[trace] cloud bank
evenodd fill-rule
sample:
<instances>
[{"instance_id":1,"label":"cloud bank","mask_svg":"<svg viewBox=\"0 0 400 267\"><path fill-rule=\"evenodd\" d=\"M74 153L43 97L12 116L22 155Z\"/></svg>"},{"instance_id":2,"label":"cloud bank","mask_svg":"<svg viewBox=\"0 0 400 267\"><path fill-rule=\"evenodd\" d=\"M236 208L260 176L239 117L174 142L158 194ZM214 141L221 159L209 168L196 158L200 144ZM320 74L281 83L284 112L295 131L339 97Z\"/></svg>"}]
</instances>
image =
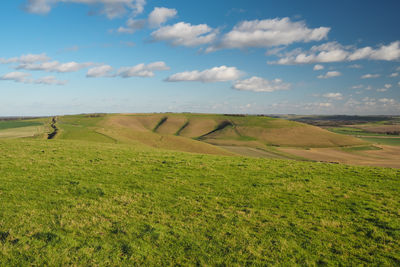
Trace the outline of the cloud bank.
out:
<instances>
[{"instance_id":1,"label":"cloud bank","mask_svg":"<svg viewBox=\"0 0 400 267\"><path fill-rule=\"evenodd\" d=\"M175 74L167 78L166 81L171 82L195 81L206 83L211 82L224 82L229 81L238 80L242 74L236 67L219 66L221 67L216 67L208 69L201 71L196 70L192 71L187 71Z\"/></svg>"},{"instance_id":2,"label":"cloud bank","mask_svg":"<svg viewBox=\"0 0 400 267\"><path fill-rule=\"evenodd\" d=\"M25 10L30 13L43 15L49 13L56 4L61 3L69 3L86 4L92 6L101 6L101 13L106 15L110 19L124 15L128 12L132 12L134 14L139 14L143 12L144 7L146 3L146 0L28 0L25 5Z\"/></svg>"}]
</instances>

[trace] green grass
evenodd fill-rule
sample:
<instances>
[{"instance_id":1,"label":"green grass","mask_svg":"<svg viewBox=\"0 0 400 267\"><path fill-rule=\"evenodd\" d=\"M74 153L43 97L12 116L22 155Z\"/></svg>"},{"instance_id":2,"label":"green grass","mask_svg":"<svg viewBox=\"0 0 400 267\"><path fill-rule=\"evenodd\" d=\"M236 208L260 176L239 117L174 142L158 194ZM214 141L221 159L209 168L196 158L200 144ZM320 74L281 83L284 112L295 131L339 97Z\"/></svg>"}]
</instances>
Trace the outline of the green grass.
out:
<instances>
[{"instance_id":1,"label":"green grass","mask_svg":"<svg viewBox=\"0 0 400 267\"><path fill-rule=\"evenodd\" d=\"M38 126L42 125L42 123L33 121L25 121L18 120L14 121L0 121L0 130L10 129L15 128L27 127L32 126Z\"/></svg>"},{"instance_id":2,"label":"green grass","mask_svg":"<svg viewBox=\"0 0 400 267\"><path fill-rule=\"evenodd\" d=\"M362 129L355 128L349 127L335 127L334 128L330 128L326 129L328 130L335 133L348 135L359 136L389 136L386 134L373 133L365 131Z\"/></svg>"},{"instance_id":3,"label":"green grass","mask_svg":"<svg viewBox=\"0 0 400 267\"><path fill-rule=\"evenodd\" d=\"M62 123L61 125L60 123L61 130L62 128L61 133L57 134L56 138L72 140L79 140L96 142L107 143L114 143L117 141L110 137L97 132L96 131L89 128L78 125L74 125Z\"/></svg>"},{"instance_id":4,"label":"green grass","mask_svg":"<svg viewBox=\"0 0 400 267\"><path fill-rule=\"evenodd\" d=\"M369 142L377 144L386 145L396 146L400 146L400 138L382 138L364 137L360 139L362 139Z\"/></svg>"},{"instance_id":5,"label":"green grass","mask_svg":"<svg viewBox=\"0 0 400 267\"><path fill-rule=\"evenodd\" d=\"M366 151L373 150L382 150L382 148L371 145L367 146L362 146L348 147L342 148L342 150L350 152Z\"/></svg>"},{"instance_id":6,"label":"green grass","mask_svg":"<svg viewBox=\"0 0 400 267\"><path fill-rule=\"evenodd\" d=\"M76 266L189 265L233 266L256 265L302 266L307 265L367 265L398 266L400 262L400 170L317 163L216 156L162 151L118 144L62 140L1 140L0 145L0 266L59 266L72 265Z\"/></svg>"}]
</instances>

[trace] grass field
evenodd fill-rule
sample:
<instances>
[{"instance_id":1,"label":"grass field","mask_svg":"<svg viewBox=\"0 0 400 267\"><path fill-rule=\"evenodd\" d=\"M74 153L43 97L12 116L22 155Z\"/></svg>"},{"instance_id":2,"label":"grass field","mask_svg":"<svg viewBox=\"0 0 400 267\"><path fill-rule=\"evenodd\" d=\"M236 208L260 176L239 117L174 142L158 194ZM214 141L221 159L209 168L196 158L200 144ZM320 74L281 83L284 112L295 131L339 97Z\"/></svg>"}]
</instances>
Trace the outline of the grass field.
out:
<instances>
[{"instance_id":1,"label":"grass field","mask_svg":"<svg viewBox=\"0 0 400 267\"><path fill-rule=\"evenodd\" d=\"M34 126L38 126L42 125L42 123L34 121L29 121L15 120L13 121L0 121L0 130L10 129L17 128Z\"/></svg>"},{"instance_id":2,"label":"grass field","mask_svg":"<svg viewBox=\"0 0 400 267\"><path fill-rule=\"evenodd\" d=\"M296 265L367 265L398 266L400 262L400 170L295 161L204 155L158 150L144 146L71 140L0 140L0 266L48 266L144 265L218 265L222 266L265 265L291 266Z\"/></svg>"},{"instance_id":3,"label":"grass field","mask_svg":"<svg viewBox=\"0 0 400 267\"><path fill-rule=\"evenodd\" d=\"M334 127L332 128L326 128L330 131L340 134L358 136L386 136L388 135L384 134L368 132L362 129L350 127Z\"/></svg>"},{"instance_id":4,"label":"grass field","mask_svg":"<svg viewBox=\"0 0 400 267\"><path fill-rule=\"evenodd\" d=\"M369 142L377 144L387 145L396 146L400 146L400 137L396 138L383 138L365 137L360 138L362 139Z\"/></svg>"}]
</instances>

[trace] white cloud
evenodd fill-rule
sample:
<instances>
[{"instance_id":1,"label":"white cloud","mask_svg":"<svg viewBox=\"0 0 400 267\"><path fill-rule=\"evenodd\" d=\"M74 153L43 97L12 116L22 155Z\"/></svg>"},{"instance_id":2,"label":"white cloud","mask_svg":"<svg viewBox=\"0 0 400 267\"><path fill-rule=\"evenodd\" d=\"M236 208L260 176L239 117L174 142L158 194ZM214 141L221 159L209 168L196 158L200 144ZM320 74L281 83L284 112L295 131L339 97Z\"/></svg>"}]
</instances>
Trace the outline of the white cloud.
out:
<instances>
[{"instance_id":1,"label":"white cloud","mask_svg":"<svg viewBox=\"0 0 400 267\"><path fill-rule=\"evenodd\" d=\"M317 106L324 108L327 108L332 107L332 103L326 102L322 103L317 103Z\"/></svg>"},{"instance_id":2,"label":"white cloud","mask_svg":"<svg viewBox=\"0 0 400 267\"><path fill-rule=\"evenodd\" d=\"M64 85L68 82L66 81L61 81L57 80L54 76L48 76L36 79L36 80L31 78L31 74L30 73L20 72L13 72L5 74L4 75L0 77L0 80L5 80L12 81L20 83L35 84L56 85Z\"/></svg>"},{"instance_id":3,"label":"white cloud","mask_svg":"<svg viewBox=\"0 0 400 267\"><path fill-rule=\"evenodd\" d=\"M398 82L398 86L400 87L400 82Z\"/></svg>"},{"instance_id":4,"label":"white cloud","mask_svg":"<svg viewBox=\"0 0 400 267\"><path fill-rule=\"evenodd\" d=\"M387 88L380 88L375 91L379 92L386 92L387 90Z\"/></svg>"},{"instance_id":5,"label":"white cloud","mask_svg":"<svg viewBox=\"0 0 400 267\"><path fill-rule=\"evenodd\" d=\"M155 7L153 11L149 14L148 21L150 27L157 27L166 22L167 20L172 18L176 16L177 14L177 10L175 9L171 9L163 7Z\"/></svg>"},{"instance_id":6,"label":"white cloud","mask_svg":"<svg viewBox=\"0 0 400 267\"><path fill-rule=\"evenodd\" d=\"M342 45L336 42L329 42L321 45L313 46L308 52L304 52L300 49L295 50L288 53L275 62L268 62L271 64L289 65L300 64L321 63L336 62L344 61L347 58L349 54Z\"/></svg>"},{"instance_id":7,"label":"white cloud","mask_svg":"<svg viewBox=\"0 0 400 267\"><path fill-rule=\"evenodd\" d=\"M18 82L26 82L31 75L32 74L21 72L12 72L10 73L4 74L4 75L0 77L1 80L8 80Z\"/></svg>"},{"instance_id":8,"label":"white cloud","mask_svg":"<svg viewBox=\"0 0 400 267\"><path fill-rule=\"evenodd\" d=\"M307 27L304 22L292 22L289 18L285 17L286 18L280 18L261 20L244 21L239 23L229 32L224 35L218 45L208 48L208 52L223 48L235 48L258 47L262 47L264 48L283 45L288 45L297 42L302 42L319 41L327 37L330 28L326 27L321 27L312 29Z\"/></svg>"},{"instance_id":9,"label":"white cloud","mask_svg":"<svg viewBox=\"0 0 400 267\"><path fill-rule=\"evenodd\" d=\"M324 79L336 77L343 75L340 72L336 71L329 71L324 75L319 75L318 78L320 79Z\"/></svg>"},{"instance_id":10,"label":"white cloud","mask_svg":"<svg viewBox=\"0 0 400 267\"><path fill-rule=\"evenodd\" d=\"M170 69L165 62L160 61L158 62L154 62L146 65L142 63L134 66L122 67L118 69L114 74L113 72L114 68L108 65L97 66L88 70L86 77L90 78L107 77L120 77L124 78L137 77L151 77L155 76L154 71L161 71Z\"/></svg>"},{"instance_id":11,"label":"white cloud","mask_svg":"<svg viewBox=\"0 0 400 267\"><path fill-rule=\"evenodd\" d=\"M34 83L37 84L54 85L63 85L67 84L67 81L61 81L57 80L54 76L44 76L46 77L39 78L36 80L34 80Z\"/></svg>"},{"instance_id":12,"label":"white cloud","mask_svg":"<svg viewBox=\"0 0 400 267\"><path fill-rule=\"evenodd\" d=\"M387 89L391 88L393 86L390 84L386 84L383 86Z\"/></svg>"},{"instance_id":13,"label":"white cloud","mask_svg":"<svg viewBox=\"0 0 400 267\"><path fill-rule=\"evenodd\" d=\"M235 67L219 66L221 67L216 67L208 69L201 71L196 70L194 71L187 71L175 74L167 78L166 81L170 82L189 81L212 82L220 82L231 81L239 79L242 73Z\"/></svg>"},{"instance_id":14,"label":"white cloud","mask_svg":"<svg viewBox=\"0 0 400 267\"><path fill-rule=\"evenodd\" d=\"M399 73L395 72L397 73L393 73L388 76L390 77L394 78L392 77L398 77L399 75Z\"/></svg>"},{"instance_id":15,"label":"white cloud","mask_svg":"<svg viewBox=\"0 0 400 267\"><path fill-rule=\"evenodd\" d=\"M103 65L99 66L92 68L89 69L86 75L86 77L110 77L110 73L114 70L113 69L111 66L107 65Z\"/></svg>"},{"instance_id":16,"label":"white cloud","mask_svg":"<svg viewBox=\"0 0 400 267\"><path fill-rule=\"evenodd\" d=\"M365 59L372 60L381 60L392 61L400 59L400 41L395 41L388 45L382 45L375 49L371 47L355 48L352 46L344 46L336 42L331 42L318 46L314 46L308 51L296 50L286 53L286 55L280 56L278 61L268 62L271 64L292 65L297 64L323 63L332 62L352 61ZM354 67L359 65L351 65Z\"/></svg>"},{"instance_id":17,"label":"white cloud","mask_svg":"<svg viewBox=\"0 0 400 267\"><path fill-rule=\"evenodd\" d=\"M391 61L400 59L400 41L396 41L387 46L383 45L378 49L374 50L373 49L370 55L367 56L371 59Z\"/></svg>"},{"instance_id":18,"label":"white cloud","mask_svg":"<svg viewBox=\"0 0 400 267\"><path fill-rule=\"evenodd\" d=\"M377 78L381 76L378 74L366 74L362 76L361 75L361 79L364 79Z\"/></svg>"},{"instance_id":19,"label":"white cloud","mask_svg":"<svg viewBox=\"0 0 400 267\"><path fill-rule=\"evenodd\" d=\"M343 99L343 95L340 93L327 93L323 95L323 97L335 100L341 100Z\"/></svg>"},{"instance_id":20,"label":"white cloud","mask_svg":"<svg viewBox=\"0 0 400 267\"><path fill-rule=\"evenodd\" d=\"M101 5L102 7L101 12L109 18L113 18L121 16L130 11L135 15L143 12L144 7L146 3L146 0L28 0L25 6L26 11L30 13L39 14L46 14L50 12L53 6L57 4L62 2L73 3L77 3L91 5Z\"/></svg>"},{"instance_id":21,"label":"white cloud","mask_svg":"<svg viewBox=\"0 0 400 267\"><path fill-rule=\"evenodd\" d=\"M236 81L233 86L233 89L244 91L265 92L271 92L281 90L289 90L291 86L289 83L285 83L280 79L268 80L258 77L254 76L248 79Z\"/></svg>"},{"instance_id":22,"label":"white cloud","mask_svg":"<svg viewBox=\"0 0 400 267\"><path fill-rule=\"evenodd\" d=\"M117 30L118 33L128 33L132 34L133 33L137 30L139 30L145 27L146 23L146 21L144 20L135 20L131 18L129 19L128 19L126 23L126 27L119 27Z\"/></svg>"},{"instance_id":23,"label":"white cloud","mask_svg":"<svg viewBox=\"0 0 400 267\"><path fill-rule=\"evenodd\" d=\"M378 100L380 102L384 104L391 105L395 104L398 102L394 99L382 98Z\"/></svg>"},{"instance_id":24,"label":"white cloud","mask_svg":"<svg viewBox=\"0 0 400 267\"><path fill-rule=\"evenodd\" d=\"M206 24L192 25L189 23L180 22L170 26L166 26L162 27L155 31L151 34L152 38L156 41L165 41L175 46L181 45L184 46L197 46L207 44L213 42L216 38L218 31L213 29Z\"/></svg>"},{"instance_id":25,"label":"white cloud","mask_svg":"<svg viewBox=\"0 0 400 267\"><path fill-rule=\"evenodd\" d=\"M314 66L313 69L315 71L323 70L324 68L324 66L319 64L318 64Z\"/></svg>"},{"instance_id":26,"label":"white cloud","mask_svg":"<svg viewBox=\"0 0 400 267\"><path fill-rule=\"evenodd\" d=\"M160 71L167 70L171 69L164 63L166 62L159 61L161 62L156 62L148 64L147 65L142 63L135 66L129 67L121 67L114 76L119 76L124 78L137 77L151 77L155 76L154 71Z\"/></svg>"},{"instance_id":27,"label":"white cloud","mask_svg":"<svg viewBox=\"0 0 400 267\"><path fill-rule=\"evenodd\" d=\"M90 62L85 63L69 62L65 63L61 63L57 61L49 61L51 62L47 62L39 63L40 64L33 63L21 64L17 66L17 69L32 70L40 71L53 72L59 72L63 73L70 72L75 72L80 70L91 66L95 64Z\"/></svg>"},{"instance_id":28,"label":"white cloud","mask_svg":"<svg viewBox=\"0 0 400 267\"><path fill-rule=\"evenodd\" d=\"M19 57L15 57L7 59L3 58L0 58L0 63L4 64L17 63L25 64L38 62L42 62L50 60L50 58L44 53L40 54L30 54L22 55Z\"/></svg>"},{"instance_id":29,"label":"white cloud","mask_svg":"<svg viewBox=\"0 0 400 267\"><path fill-rule=\"evenodd\" d=\"M359 89L363 88L363 85L359 84L361 85L356 85L352 86L352 89Z\"/></svg>"}]
</instances>

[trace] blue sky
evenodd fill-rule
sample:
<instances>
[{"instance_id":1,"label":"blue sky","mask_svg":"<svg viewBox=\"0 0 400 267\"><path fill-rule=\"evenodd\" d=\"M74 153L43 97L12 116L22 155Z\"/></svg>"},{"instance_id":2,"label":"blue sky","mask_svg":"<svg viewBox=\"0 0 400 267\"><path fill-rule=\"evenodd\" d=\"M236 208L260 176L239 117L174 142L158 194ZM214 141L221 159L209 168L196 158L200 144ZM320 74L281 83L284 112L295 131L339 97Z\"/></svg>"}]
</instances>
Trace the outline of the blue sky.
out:
<instances>
[{"instance_id":1,"label":"blue sky","mask_svg":"<svg viewBox=\"0 0 400 267\"><path fill-rule=\"evenodd\" d=\"M336 1L292 1L242 0L218 1L104 0L5 0L0 2L0 30L2 38L0 44L0 116L25 115L46 115L102 112L179 112L274 114L400 114L400 31L398 19L399 1L340 0Z\"/></svg>"}]
</instances>

